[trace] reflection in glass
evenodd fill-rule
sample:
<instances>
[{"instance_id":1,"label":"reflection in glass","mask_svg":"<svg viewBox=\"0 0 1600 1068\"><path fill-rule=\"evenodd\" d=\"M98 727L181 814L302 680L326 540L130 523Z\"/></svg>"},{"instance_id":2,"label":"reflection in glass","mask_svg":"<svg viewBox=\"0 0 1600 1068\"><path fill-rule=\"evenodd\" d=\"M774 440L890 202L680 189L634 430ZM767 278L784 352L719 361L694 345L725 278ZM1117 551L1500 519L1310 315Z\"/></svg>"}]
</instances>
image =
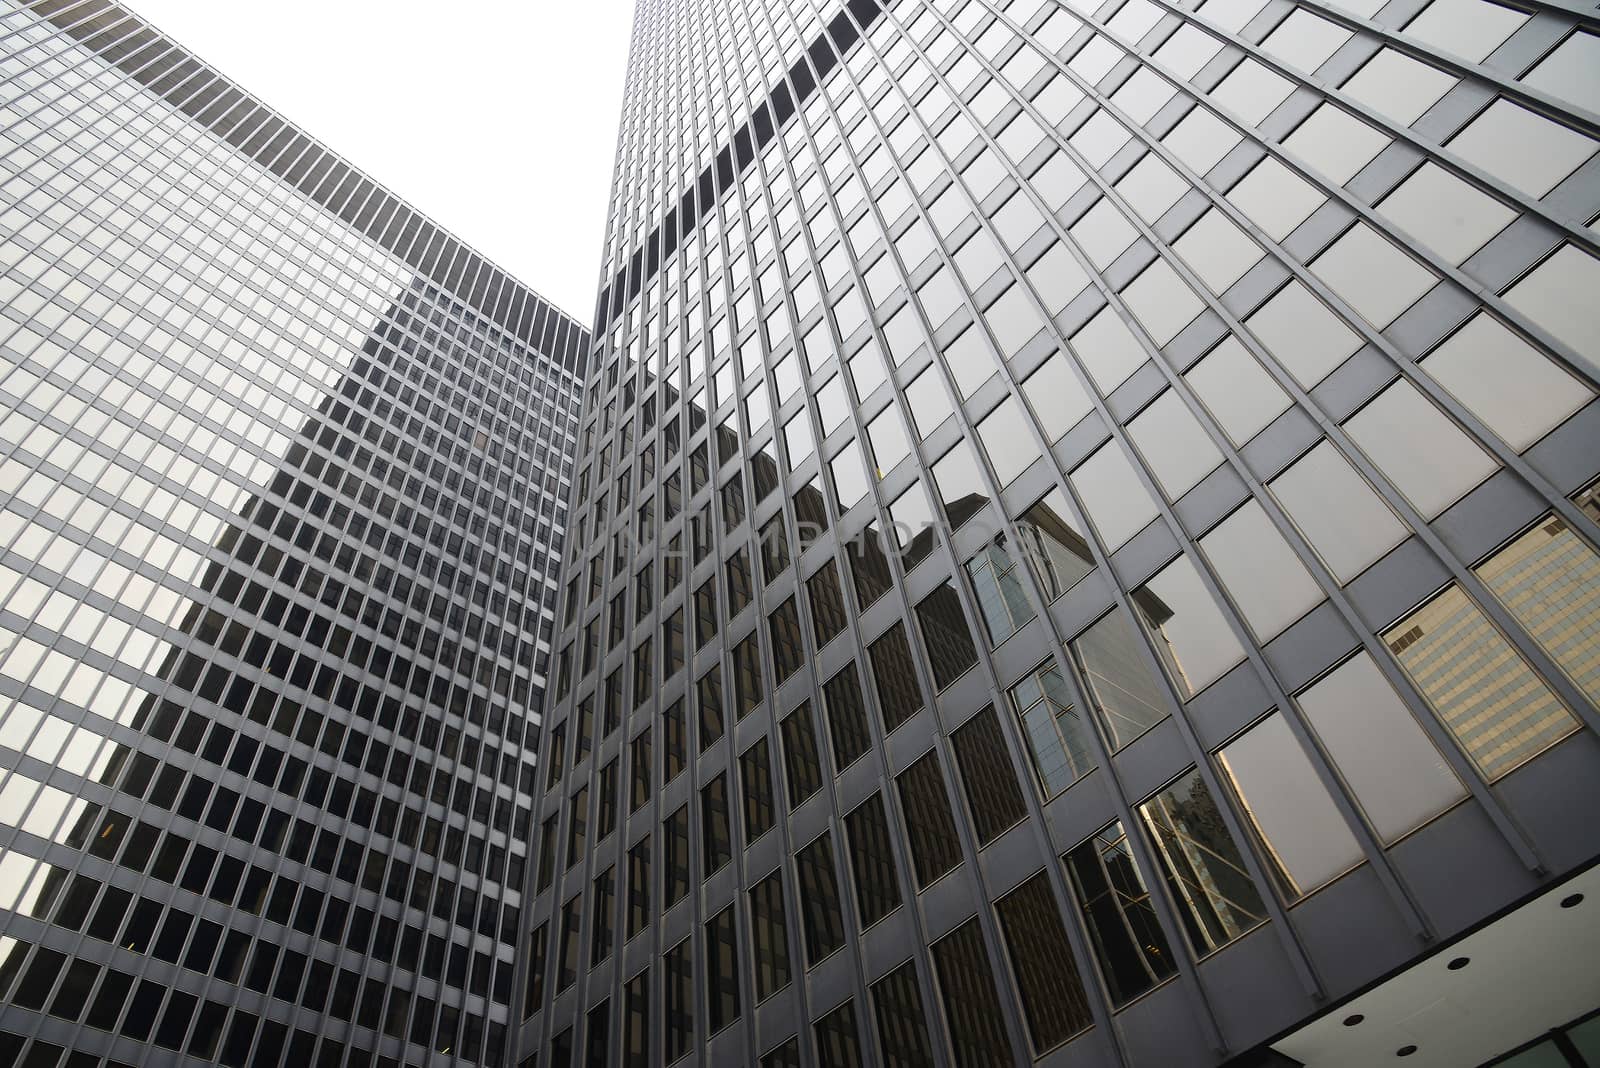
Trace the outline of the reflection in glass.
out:
<instances>
[{"instance_id":1,"label":"reflection in glass","mask_svg":"<svg viewBox=\"0 0 1600 1068\"><path fill-rule=\"evenodd\" d=\"M1265 909L1240 853L1208 788L1197 769L1193 770L1140 806L1139 811L1195 954L1203 956L1227 944L1266 919Z\"/></svg>"},{"instance_id":2,"label":"reflection in glass","mask_svg":"<svg viewBox=\"0 0 1600 1068\"><path fill-rule=\"evenodd\" d=\"M1054 489L1017 519L1019 542L1023 554L1032 562L1034 574L1046 599L1054 601L1094 569L1093 555L1086 539L1078 528L1063 494L1059 489Z\"/></svg>"},{"instance_id":3,"label":"reflection in glass","mask_svg":"<svg viewBox=\"0 0 1600 1068\"><path fill-rule=\"evenodd\" d=\"M1090 694L1113 749L1119 749L1167 717L1167 697L1164 689L1143 658L1138 637L1120 609L1114 609L1068 645L1073 658L1087 682Z\"/></svg>"},{"instance_id":4,"label":"reflection in glass","mask_svg":"<svg viewBox=\"0 0 1600 1068\"><path fill-rule=\"evenodd\" d=\"M1384 632L1383 640L1486 779L1494 780L1579 728L1578 721L1459 587L1453 584L1431 601Z\"/></svg>"},{"instance_id":5,"label":"reflection in glass","mask_svg":"<svg viewBox=\"0 0 1600 1068\"><path fill-rule=\"evenodd\" d=\"M1561 519L1551 514L1474 569L1494 596L1505 606L1590 700L1600 705L1600 556Z\"/></svg>"},{"instance_id":6,"label":"reflection in glass","mask_svg":"<svg viewBox=\"0 0 1600 1068\"><path fill-rule=\"evenodd\" d=\"M1189 558L1183 555L1129 596L1171 680L1185 697L1195 695L1241 660L1245 653Z\"/></svg>"},{"instance_id":7,"label":"reflection in glass","mask_svg":"<svg viewBox=\"0 0 1600 1068\"><path fill-rule=\"evenodd\" d=\"M1262 844L1281 887L1290 898L1306 894L1361 861L1362 851L1335 805L1319 781L1316 771L1280 713L1273 713L1218 752L1218 758Z\"/></svg>"},{"instance_id":8,"label":"reflection in glass","mask_svg":"<svg viewBox=\"0 0 1600 1068\"><path fill-rule=\"evenodd\" d=\"M1033 618L1035 614L1023 588L1016 561L1007 550L1005 535L1000 535L994 541L987 543L973 559L968 561L965 568L974 589L979 610L983 619L991 648L998 646Z\"/></svg>"},{"instance_id":9,"label":"reflection in glass","mask_svg":"<svg viewBox=\"0 0 1600 1068\"><path fill-rule=\"evenodd\" d=\"M1094 767L1094 759L1090 752L1088 727L1075 707L1058 668L1050 662L1010 688L1009 695L1013 709L1021 723L1041 789L1046 800L1052 798Z\"/></svg>"},{"instance_id":10,"label":"reflection in glass","mask_svg":"<svg viewBox=\"0 0 1600 1068\"><path fill-rule=\"evenodd\" d=\"M1120 1007L1175 973L1176 965L1151 901L1150 893L1134 859L1122 823L1117 820L1066 855L1065 861L1094 950L1114 1006Z\"/></svg>"},{"instance_id":11,"label":"reflection in glass","mask_svg":"<svg viewBox=\"0 0 1600 1068\"><path fill-rule=\"evenodd\" d=\"M1092 1017L1065 928L1045 873L1041 871L994 904L1008 952L1011 975L1021 1001L1033 1051L1036 1056L1058 1045L1091 1025Z\"/></svg>"},{"instance_id":12,"label":"reflection in glass","mask_svg":"<svg viewBox=\"0 0 1600 1068\"><path fill-rule=\"evenodd\" d=\"M933 475L951 531L958 529L988 503L987 489L969 444L962 440L933 466Z\"/></svg>"}]
</instances>

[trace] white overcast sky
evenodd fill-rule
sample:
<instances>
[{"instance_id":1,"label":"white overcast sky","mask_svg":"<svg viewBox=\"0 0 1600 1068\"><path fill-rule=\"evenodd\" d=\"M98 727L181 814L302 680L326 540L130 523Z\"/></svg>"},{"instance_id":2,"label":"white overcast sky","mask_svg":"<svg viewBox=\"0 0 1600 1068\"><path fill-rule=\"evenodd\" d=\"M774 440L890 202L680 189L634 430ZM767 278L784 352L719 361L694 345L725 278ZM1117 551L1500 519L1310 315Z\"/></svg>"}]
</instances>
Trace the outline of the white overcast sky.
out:
<instances>
[{"instance_id":1,"label":"white overcast sky","mask_svg":"<svg viewBox=\"0 0 1600 1068\"><path fill-rule=\"evenodd\" d=\"M633 7L632 0L506 0L439 4L405 0L274 0L269 5L220 0L129 0L129 7L228 77L452 231L585 324L592 318Z\"/></svg>"}]
</instances>

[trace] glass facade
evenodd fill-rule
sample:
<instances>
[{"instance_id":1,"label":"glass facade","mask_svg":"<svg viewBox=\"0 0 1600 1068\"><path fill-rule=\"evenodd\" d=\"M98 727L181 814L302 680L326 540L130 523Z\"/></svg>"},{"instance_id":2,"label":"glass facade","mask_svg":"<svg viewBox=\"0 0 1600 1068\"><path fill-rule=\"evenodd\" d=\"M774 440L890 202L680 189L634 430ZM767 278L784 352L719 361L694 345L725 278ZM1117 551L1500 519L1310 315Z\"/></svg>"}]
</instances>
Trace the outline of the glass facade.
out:
<instances>
[{"instance_id":1,"label":"glass facade","mask_svg":"<svg viewBox=\"0 0 1600 1068\"><path fill-rule=\"evenodd\" d=\"M577 324L131 15L104 1L0 4L0 1051L5 1064L498 1065L521 1010L512 1006L537 793L534 764L588 337Z\"/></svg>"},{"instance_id":2,"label":"glass facade","mask_svg":"<svg viewBox=\"0 0 1600 1068\"><path fill-rule=\"evenodd\" d=\"M1217 1064L1246 1051L1600 855L1587 819L1596 797L1597 532L1600 153L1592 19L1569 6L1452 0L642 0L637 4L585 400L557 663L574 665L549 706L544 760L566 772L541 798L534 822L567 828L606 781L660 785L534 897L524 936L559 927L561 909L642 847L676 872L606 959L579 958L565 992L534 953L518 1051L524 1065L566 1065L597 1006L643 996L652 1040L623 1063L988 1064L1030 1055L1081 1065ZM622 720L598 730L580 712L630 663ZM694 615L692 651L652 657L665 624L682 640L682 611ZM662 761L606 777L613 759Z\"/></svg>"}]
</instances>

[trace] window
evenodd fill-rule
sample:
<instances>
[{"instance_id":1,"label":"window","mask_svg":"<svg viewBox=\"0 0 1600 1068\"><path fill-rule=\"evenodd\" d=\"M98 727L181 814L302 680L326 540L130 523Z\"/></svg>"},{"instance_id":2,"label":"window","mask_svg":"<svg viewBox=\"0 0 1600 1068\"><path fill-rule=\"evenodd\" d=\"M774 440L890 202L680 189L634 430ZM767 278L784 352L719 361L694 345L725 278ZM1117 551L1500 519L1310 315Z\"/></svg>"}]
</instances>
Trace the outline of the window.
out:
<instances>
[{"instance_id":1,"label":"window","mask_svg":"<svg viewBox=\"0 0 1600 1068\"><path fill-rule=\"evenodd\" d=\"M813 966L842 946L845 936L830 836L826 832L797 853L797 866L807 966Z\"/></svg>"},{"instance_id":2,"label":"window","mask_svg":"<svg viewBox=\"0 0 1600 1068\"><path fill-rule=\"evenodd\" d=\"M773 797L767 739L763 738L740 755L740 771L743 799L743 813L746 843L753 842L773 826L774 820Z\"/></svg>"},{"instance_id":3,"label":"window","mask_svg":"<svg viewBox=\"0 0 1600 1068\"><path fill-rule=\"evenodd\" d=\"M1460 782L1367 653L1362 650L1296 697L1305 717L1379 837L1386 845L1394 842L1467 796Z\"/></svg>"},{"instance_id":4,"label":"window","mask_svg":"<svg viewBox=\"0 0 1600 1068\"><path fill-rule=\"evenodd\" d=\"M1551 514L1474 569L1481 580L1590 700L1600 703L1600 638L1587 622L1600 616L1600 556L1561 519Z\"/></svg>"},{"instance_id":5,"label":"window","mask_svg":"<svg viewBox=\"0 0 1600 1068\"><path fill-rule=\"evenodd\" d=\"M630 848L628 859L628 914L625 939L633 938L648 926L651 918L650 887L650 840L648 836Z\"/></svg>"},{"instance_id":6,"label":"window","mask_svg":"<svg viewBox=\"0 0 1600 1068\"><path fill-rule=\"evenodd\" d=\"M618 804L617 793L618 761L614 759L604 766L599 773L597 789L596 840L602 840L615 830Z\"/></svg>"},{"instance_id":7,"label":"window","mask_svg":"<svg viewBox=\"0 0 1600 1068\"><path fill-rule=\"evenodd\" d=\"M694 998L692 972L692 940L686 938L664 954L663 1015L665 1030L665 1060L670 1063L688 1053L693 1043L694 1027Z\"/></svg>"},{"instance_id":8,"label":"window","mask_svg":"<svg viewBox=\"0 0 1600 1068\"><path fill-rule=\"evenodd\" d=\"M1076 848L1064 858L1100 970L1114 1006L1121 1007L1175 973L1176 966L1141 873L1132 854L1124 828L1118 820Z\"/></svg>"},{"instance_id":9,"label":"window","mask_svg":"<svg viewBox=\"0 0 1600 1068\"><path fill-rule=\"evenodd\" d=\"M762 574L764 583L769 584L789 566L790 556L784 519L781 512L761 528L760 535L761 547Z\"/></svg>"},{"instance_id":10,"label":"window","mask_svg":"<svg viewBox=\"0 0 1600 1068\"><path fill-rule=\"evenodd\" d=\"M768 618L776 681L779 686L803 666L805 653L801 635L797 606L794 598L790 596Z\"/></svg>"},{"instance_id":11,"label":"window","mask_svg":"<svg viewBox=\"0 0 1600 1068\"><path fill-rule=\"evenodd\" d=\"M1024 817L1026 809L993 708L989 705L955 730L950 737L980 847L985 846Z\"/></svg>"},{"instance_id":12,"label":"window","mask_svg":"<svg viewBox=\"0 0 1600 1068\"><path fill-rule=\"evenodd\" d=\"M1021 1001L1034 1057L1054 1048L1091 1025L1092 1017L1064 925L1045 874L1040 872L994 904L1006 946L1012 980Z\"/></svg>"},{"instance_id":13,"label":"window","mask_svg":"<svg viewBox=\"0 0 1600 1068\"><path fill-rule=\"evenodd\" d=\"M867 723L865 707L854 662L825 684L824 688L835 775L840 774L871 747L871 738Z\"/></svg>"},{"instance_id":14,"label":"window","mask_svg":"<svg viewBox=\"0 0 1600 1068\"><path fill-rule=\"evenodd\" d=\"M909 960L870 986L882 1062L887 1065L925 1066L935 1064L929 1041L929 1031L923 1009L914 961Z\"/></svg>"},{"instance_id":15,"label":"window","mask_svg":"<svg viewBox=\"0 0 1600 1068\"><path fill-rule=\"evenodd\" d=\"M1194 414L1174 390L1166 390L1127 425L1129 435L1158 484L1169 500L1176 502L1222 463L1222 455Z\"/></svg>"},{"instance_id":16,"label":"window","mask_svg":"<svg viewBox=\"0 0 1600 1068\"><path fill-rule=\"evenodd\" d=\"M1439 596L1386 631L1383 639L1486 779L1494 780L1578 728L1576 719L1458 586L1451 585ZM1465 678L1496 680L1492 686L1465 686Z\"/></svg>"},{"instance_id":17,"label":"window","mask_svg":"<svg viewBox=\"0 0 1600 1068\"><path fill-rule=\"evenodd\" d=\"M569 803L569 818L565 867L569 869L584 855L588 815L588 786L583 786L573 795Z\"/></svg>"},{"instance_id":18,"label":"window","mask_svg":"<svg viewBox=\"0 0 1600 1068\"><path fill-rule=\"evenodd\" d=\"M1281 888L1291 900L1309 893L1364 860L1361 849L1331 798L1320 783L1317 772L1281 714L1274 712L1218 751L1218 759L1260 840L1265 844L1264 854Z\"/></svg>"},{"instance_id":19,"label":"window","mask_svg":"<svg viewBox=\"0 0 1600 1068\"><path fill-rule=\"evenodd\" d=\"M921 710L924 704L903 623L897 623L869 646L873 674L886 736Z\"/></svg>"},{"instance_id":20,"label":"window","mask_svg":"<svg viewBox=\"0 0 1600 1068\"><path fill-rule=\"evenodd\" d=\"M1008 397L977 425L976 431L990 462L999 486L1006 487L1023 473L1039 458L1040 452L1030 432L1031 423L1015 395Z\"/></svg>"},{"instance_id":21,"label":"window","mask_svg":"<svg viewBox=\"0 0 1600 1068\"><path fill-rule=\"evenodd\" d=\"M877 523L873 522L864 527L859 535L845 544L858 604L863 610L892 588L893 579L882 535Z\"/></svg>"},{"instance_id":22,"label":"window","mask_svg":"<svg viewBox=\"0 0 1600 1068\"><path fill-rule=\"evenodd\" d=\"M1432 519L1495 471L1497 463L1418 391L1410 381L1401 378L1384 390L1343 424L1354 441L1425 518Z\"/></svg>"},{"instance_id":23,"label":"window","mask_svg":"<svg viewBox=\"0 0 1600 1068\"><path fill-rule=\"evenodd\" d=\"M937 690L943 691L978 663L978 656L958 596L950 582L946 581L915 607Z\"/></svg>"},{"instance_id":24,"label":"window","mask_svg":"<svg viewBox=\"0 0 1600 1068\"><path fill-rule=\"evenodd\" d=\"M1518 212L1429 160L1417 169L1378 204L1377 212L1454 266L1464 262L1516 218Z\"/></svg>"},{"instance_id":25,"label":"window","mask_svg":"<svg viewBox=\"0 0 1600 1068\"><path fill-rule=\"evenodd\" d=\"M761 659L758 634L754 631L733 648L736 712L738 718L742 719L762 703L764 689L761 670Z\"/></svg>"},{"instance_id":26,"label":"window","mask_svg":"<svg viewBox=\"0 0 1600 1068\"><path fill-rule=\"evenodd\" d=\"M1521 79L1523 83L1592 112L1600 113L1600 83L1593 78L1593 72L1600 69L1600 35L1580 30L1570 35Z\"/></svg>"},{"instance_id":27,"label":"window","mask_svg":"<svg viewBox=\"0 0 1600 1068\"><path fill-rule=\"evenodd\" d=\"M630 814L636 812L649 802L652 794L651 737L650 727L646 727L639 735L631 740L630 749L631 787L629 810Z\"/></svg>"},{"instance_id":28,"label":"window","mask_svg":"<svg viewBox=\"0 0 1600 1068\"><path fill-rule=\"evenodd\" d=\"M1358 222L1309 264L1311 271L1333 290L1374 327L1380 330L1388 326L1435 284L1437 276L1395 246L1364 222Z\"/></svg>"},{"instance_id":29,"label":"window","mask_svg":"<svg viewBox=\"0 0 1600 1068\"><path fill-rule=\"evenodd\" d=\"M1192 770L1142 805L1138 807L1194 952L1202 957L1228 943L1265 920L1265 909L1220 809L1198 770Z\"/></svg>"},{"instance_id":30,"label":"window","mask_svg":"<svg viewBox=\"0 0 1600 1068\"><path fill-rule=\"evenodd\" d=\"M702 753L722 737L724 730L724 721L720 665L715 665L698 680L696 688L696 701L698 713L698 748Z\"/></svg>"},{"instance_id":31,"label":"window","mask_svg":"<svg viewBox=\"0 0 1600 1068\"><path fill-rule=\"evenodd\" d=\"M741 1011L739 989L739 966L736 941L734 910L730 905L706 923L706 982L707 1034L712 1036L739 1018Z\"/></svg>"},{"instance_id":32,"label":"window","mask_svg":"<svg viewBox=\"0 0 1600 1068\"><path fill-rule=\"evenodd\" d=\"M847 1000L844 1004L822 1017L815 1026L819 1062L832 1068L861 1068L863 1062L860 1049L858 1032L853 1003Z\"/></svg>"},{"instance_id":33,"label":"window","mask_svg":"<svg viewBox=\"0 0 1600 1068\"><path fill-rule=\"evenodd\" d=\"M1258 502L1252 498L1197 541L1258 641L1268 642L1326 598L1324 592Z\"/></svg>"},{"instance_id":34,"label":"window","mask_svg":"<svg viewBox=\"0 0 1600 1068\"><path fill-rule=\"evenodd\" d=\"M1188 557L1180 556L1130 596L1137 616L1150 636L1158 656L1183 698L1197 694L1241 660L1245 653Z\"/></svg>"},{"instance_id":35,"label":"window","mask_svg":"<svg viewBox=\"0 0 1600 1068\"><path fill-rule=\"evenodd\" d=\"M965 569L972 584L991 648L998 646L1034 618L1035 614L1024 590L1015 559L1008 551L1004 534L985 544L976 557L967 562Z\"/></svg>"},{"instance_id":36,"label":"window","mask_svg":"<svg viewBox=\"0 0 1600 1068\"><path fill-rule=\"evenodd\" d=\"M669 782L685 769L687 758L686 726L682 699L672 703L662 714L663 752L664 769L663 782Z\"/></svg>"},{"instance_id":37,"label":"window","mask_svg":"<svg viewBox=\"0 0 1600 1068\"><path fill-rule=\"evenodd\" d=\"M713 578L708 580L697 589L694 596L694 610L696 634L696 650L704 648L718 632L720 618L717 608L716 582Z\"/></svg>"},{"instance_id":38,"label":"window","mask_svg":"<svg viewBox=\"0 0 1600 1068\"><path fill-rule=\"evenodd\" d=\"M822 786L822 772L809 702L805 702L780 723L784 754L785 782L791 812Z\"/></svg>"},{"instance_id":39,"label":"window","mask_svg":"<svg viewBox=\"0 0 1600 1068\"><path fill-rule=\"evenodd\" d=\"M663 907L669 908L685 897L689 889L689 824L688 805L683 805L664 821L663 832L665 854Z\"/></svg>"},{"instance_id":40,"label":"window","mask_svg":"<svg viewBox=\"0 0 1600 1068\"><path fill-rule=\"evenodd\" d=\"M1112 441L1103 446L1070 473L1069 480L1081 499L1091 521L1098 532L1108 552L1114 552L1157 517L1159 510L1154 500L1139 478L1133 465L1116 442Z\"/></svg>"},{"instance_id":41,"label":"window","mask_svg":"<svg viewBox=\"0 0 1600 1068\"><path fill-rule=\"evenodd\" d=\"M958 443L934 464L932 473L949 527L952 531L958 529L980 511L989 501L988 492L968 443L963 441Z\"/></svg>"},{"instance_id":42,"label":"window","mask_svg":"<svg viewBox=\"0 0 1600 1068\"><path fill-rule=\"evenodd\" d=\"M728 807L726 773L713 779L700 790L701 827L703 856L703 875L708 877L720 869L732 859L732 841Z\"/></svg>"},{"instance_id":43,"label":"window","mask_svg":"<svg viewBox=\"0 0 1600 1068\"><path fill-rule=\"evenodd\" d=\"M830 560L805 582L812 616L814 636L820 649L845 629L848 623L834 561Z\"/></svg>"},{"instance_id":44,"label":"window","mask_svg":"<svg viewBox=\"0 0 1600 1068\"><path fill-rule=\"evenodd\" d=\"M1330 102L1322 104L1284 140L1284 147L1301 158L1336 185L1343 185L1358 173L1390 143L1390 138Z\"/></svg>"},{"instance_id":45,"label":"window","mask_svg":"<svg viewBox=\"0 0 1600 1068\"><path fill-rule=\"evenodd\" d=\"M1269 487L1339 581L1348 582L1409 535L1409 531L1331 443L1324 440L1269 483Z\"/></svg>"},{"instance_id":46,"label":"window","mask_svg":"<svg viewBox=\"0 0 1600 1068\"><path fill-rule=\"evenodd\" d=\"M1277 361L1304 389L1311 389L1361 347L1362 338L1298 281L1291 281L1244 320L1250 330ZM1234 403L1218 402L1218 410L1236 413L1241 424L1247 418L1238 397ZM1260 403L1265 404L1271 395L1269 390L1252 390L1251 397L1260 396ZM1286 395L1278 411L1290 407Z\"/></svg>"},{"instance_id":47,"label":"window","mask_svg":"<svg viewBox=\"0 0 1600 1068\"><path fill-rule=\"evenodd\" d=\"M1047 358L1021 385L1022 391L1044 436L1053 443L1059 440L1093 410L1093 403L1087 390L1072 370L1067 357L1058 351ZM1054 249L1044 259L1053 259ZM1071 259L1063 253L1062 258Z\"/></svg>"},{"instance_id":48,"label":"window","mask_svg":"<svg viewBox=\"0 0 1600 1068\"><path fill-rule=\"evenodd\" d=\"M1450 140L1448 148L1492 176L1536 199L1546 196L1595 153L1598 143L1568 126L1545 117L1507 99L1497 99Z\"/></svg>"},{"instance_id":49,"label":"window","mask_svg":"<svg viewBox=\"0 0 1600 1068\"><path fill-rule=\"evenodd\" d=\"M909 847L918 891L924 889L963 862L959 834L952 816L937 752L931 751L910 766L897 779L902 811L906 820Z\"/></svg>"},{"instance_id":50,"label":"window","mask_svg":"<svg viewBox=\"0 0 1600 1068\"><path fill-rule=\"evenodd\" d=\"M1454 77L1385 46L1344 84L1343 91L1357 101L1402 126L1410 126L1435 104L1458 81Z\"/></svg>"},{"instance_id":51,"label":"window","mask_svg":"<svg viewBox=\"0 0 1600 1068\"><path fill-rule=\"evenodd\" d=\"M589 960L590 967L610 956L614 934L615 886L615 868L609 868L594 880L591 907L591 946Z\"/></svg>"},{"instance_id":52,"label":"window","mask_svg":"<svg viewBox=\"0 0 1600 1068\"><path fill-rule=\"evenodd\" d=\"M893 858L889 830L881 794L876 794L844 817L858 909L863 930L899 907L901 899Z\"/></svg>"},{"instance_id":53,"label":"window","mask_svg":"<svg viewBox=\"0 0 1600 1068\"><path fill-rule=\"evenodd\" d=\"M564 990L576 981L581 932L581 907L582 895L578 894L565 903L562 909L562 938L559 952L557 992Z\"/></svg>"},{"instance_id":54,"label":"window","mask_svg":"<svg viewBox=\"0 0 1600 1068\"><path fill-rule=\"evenodd\" d=\"M1571 348L1575 353L1588 354L1594 337L1600 334L1600 308L1586 296L1600 289L1600 260L1568 243L1548 257L1507 291L1504 296L1507 303ZM1585 357L1591 370L1596 366L1595 357Z\"/></svg>"},{"instance_id":55,"label":"window","mask_svg":"<svg viewBox=\"0 0 1600 1068\"><path fill-rule=\"evenodd\" d=\"M1073 658L1085 681L1113 750L1120 749L1167 717L1166 693L1142 656L1137 636L1120 609L1114 609L1069 644Z\"/></svg>"},{"instance_id":56,"label":"window","mask_svg":"<svg viewBox=\"0 0 1600 1068\"><path fill-rule=\"evenodd\" d=\"M754 959L755 995L758 1003L787 985L791 980L782 873L781 868L753 886L749 893L751 910L751 931Z\"/></svg>"},{"instance_id":57,"label":"window","mask_svg":"<svg viewBox=\"0 0 1600 1068\"><path fill-rule=\"evenodd\" d=\"M1094 767L1094 759L1089 750L1089 728L1074 705L1059 671L1052 663L1046 663L1010 689L1009 695L1013 710L1021 725L1044 800L1053 798Z\"/></svg>"},{"instance_id":58,"label":"window","mask_svg":"<svg viewBox=\"0 0 1600 1068\"><path fill-rule=\"evenodd\" d=\"M955 1064L965 1066L987 1066L1014 1063L1015 1057L1007 1032L979 922L973 917L932 945L932 954Z\"/></svg>"},{"instance_id":59,"label":"window","mask_svg":"<svg viewBox=\"0 0 1600 1068\"><path fill-rule=\"evenodd\" d=\"M1594 393L1491 315L1481 311L1420 361L1418 365L1517 452L1524 451L1594 397Z\"/></svg>"},{"instance_id":60,"label":"window","mask_svg":"<svg viewBox=\"0 0 1600 1068\"><path fill-rule=\"evenodd\" d=\"M1110 306L1103 309L1070 339L1071 348L1101 394L1107 397L1147 361L1147 354L1133 334Z\"/></svg>"}]
</instances>

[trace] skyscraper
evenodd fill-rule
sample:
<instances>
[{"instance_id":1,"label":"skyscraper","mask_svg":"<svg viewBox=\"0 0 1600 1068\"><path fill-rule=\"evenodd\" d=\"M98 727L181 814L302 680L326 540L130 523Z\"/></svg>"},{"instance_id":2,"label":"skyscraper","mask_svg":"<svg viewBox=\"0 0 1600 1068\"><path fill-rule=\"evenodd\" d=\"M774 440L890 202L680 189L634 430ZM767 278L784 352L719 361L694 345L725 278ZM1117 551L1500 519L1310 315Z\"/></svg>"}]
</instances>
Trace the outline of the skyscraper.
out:
<instances>
[{"instance_id":1,"label":"skyscraper","mask_svg":"<svg viewBox=\"0 0 1600 1068\"><path fill-rule=\"evenodd\" d=\"M533 760L588 337L581 326L125 10L101 0L0 5L0 832L0 1064L498 1065L506 1046L535 787Z\"/></svg>"},{"instance_id":2,"label":"skyscraper","mask_svg":"<svg viewBox=\"0 0 1600 1068\"><path fill-rule=\"evenodd\" d=\"M1127 1065L1478 1063L1592 1011L1600 792L1600 570L1592 486L1600 473L1599 36L1591 10L1462 0L847 0L640 0L631 45L547 720L519 1050L522 1064ZM1563 1033L1554 1055L1596 1041L1593 1023Z\"/></svg>"}]
</instances>

